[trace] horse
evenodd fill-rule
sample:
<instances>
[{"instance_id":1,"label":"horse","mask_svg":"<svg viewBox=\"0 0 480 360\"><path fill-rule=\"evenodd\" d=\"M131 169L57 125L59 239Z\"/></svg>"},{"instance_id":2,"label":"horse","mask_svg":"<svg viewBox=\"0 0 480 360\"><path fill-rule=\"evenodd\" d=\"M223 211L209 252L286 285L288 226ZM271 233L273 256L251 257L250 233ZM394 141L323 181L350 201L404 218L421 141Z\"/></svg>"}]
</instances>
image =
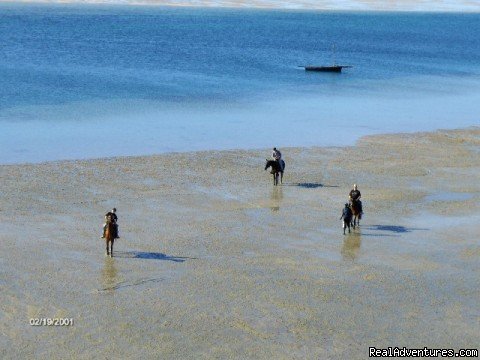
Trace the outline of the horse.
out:
<instances>
[{"instance_id":1,"label":"horse","mask_svg":"<svg viewBox=\"0 0 480 360\"><path fill-rule=\"evenodd\" d=\"M111 216L108 216L105 231L106 251L106 256L114 257L113 256L113 247L114 241L116 237L116 225L114 221L112 220Z\"/></svg>"},{"instance_id":2,"label":"horse","mask_svg":"<svg viewBox=\"0 0 480 360\"><path fill-rule=\"evenodd\" d=\"M359 201L352 200L350 203L350 208L352 212L353 216L353 222L352 224L354 230L356 226L360 226L360 220L362 216L361 207Z\"/></svg>"},{"instance_id":3,"label":"horse","mask_svg":"<svg viewBox=\"0 0 480 360\"><path fill-rule=\"evenodd\" d=\"M266 159L266 161L265 170L266 170L270 167L271 167L271 171L270 172L273 176L273 182L274 186L277 186L279 182L279 174L280 176L280 183L282 183L283 179L283 175L285 167L285 163L282 159L281 161L281 165L278 161L274 160L270 160Z\"/></svg>"}]
</instances>

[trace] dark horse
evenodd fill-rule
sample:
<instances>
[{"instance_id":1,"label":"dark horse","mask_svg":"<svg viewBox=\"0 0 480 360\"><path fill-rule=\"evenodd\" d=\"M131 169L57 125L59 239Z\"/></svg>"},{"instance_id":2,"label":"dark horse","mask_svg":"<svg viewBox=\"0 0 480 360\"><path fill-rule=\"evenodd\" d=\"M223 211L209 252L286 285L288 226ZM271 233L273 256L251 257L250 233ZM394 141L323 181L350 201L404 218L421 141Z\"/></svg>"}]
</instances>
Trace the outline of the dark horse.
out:
<instances>
[{"instance_id":1,"label":"dark horse","mask_svg":"<svg viewBox=\"0 0 480 360\"><path fill-rule=\"evenodd\" d=\"M353 217L353 221L352 225L354 230L356 226L360 226L360 219L362 218L361 205L358 200L352 200L350 203L350 208L352 211Z\"/></svg>"},{"instance_id":2,"label":"dark horse","mask_svg":"<svg viewBox=\"0 0 480 360\"><path fill-rule=\"evenodd\" d=\"M283 179L283 175L285 167L285 163L282 159L281 161L281 165L278 161L274 160L270 160L266 159L266 161L265 170L266 170L270 167L271 167L271 171L270 172L273 176L273 182L274 186L278 185L279 181L279 174L280 176L280 183L282 183ZM283 166L283 171L282 169Z\"/></svg>"},{"instance_id":3,"label":"dark horse","mask_svg":"<svg viewBox=\"0 0 480 360\"><path fill-rule=\"evenodd\" d=\"M116 225L114 221L112 220L111 216L108 216L105 231L106 251L106 255L112 257L113 257L113 247L114 241L116 237Z\"/></svg>"}]
</instances>

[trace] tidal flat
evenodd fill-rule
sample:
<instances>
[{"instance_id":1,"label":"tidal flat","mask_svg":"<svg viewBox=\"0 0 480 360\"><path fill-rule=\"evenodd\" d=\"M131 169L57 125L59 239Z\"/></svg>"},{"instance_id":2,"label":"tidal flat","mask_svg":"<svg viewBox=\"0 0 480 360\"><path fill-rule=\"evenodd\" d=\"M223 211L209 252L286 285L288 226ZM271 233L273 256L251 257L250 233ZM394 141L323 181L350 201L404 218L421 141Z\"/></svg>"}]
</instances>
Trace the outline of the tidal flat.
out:
<instances>
[{"instance_id":1,"label":"tidal flat","mask_svg":"<svg viewBox=\"0 0 480 360\"><path fill-rule=\"evenodd\" d=\"M0 166L0 239L2 251L0 257L0 357L4 359L35 358L66 359L117 358L180 359L367 359L369 347L448 348L477 348L479 341L480 266L478 234L480 190L480 127L423 133L366 136L352 147L281 148L287 165L283 185L274 188L270 174L263 169L270 149L197 152ZM365 212L360 228L344 236L339 218L353 183L359 184ZM121 238L114 243L114 258L105 258L105 243L100 239L104 213L116 206ZM74 326L30 326L33 318L73 318Z\"/></svg>"}]
</instances>

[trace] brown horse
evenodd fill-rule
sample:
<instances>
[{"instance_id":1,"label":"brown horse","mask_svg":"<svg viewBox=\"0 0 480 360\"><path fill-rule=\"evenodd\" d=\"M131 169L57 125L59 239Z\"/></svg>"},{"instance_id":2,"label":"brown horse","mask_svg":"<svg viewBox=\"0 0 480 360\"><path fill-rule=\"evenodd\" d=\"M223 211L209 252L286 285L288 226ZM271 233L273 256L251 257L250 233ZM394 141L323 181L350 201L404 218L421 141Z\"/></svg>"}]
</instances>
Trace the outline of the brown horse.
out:
<instances>
[{"instance_id":1,"label":"brown horse","mask_svg":"<svg viewBox=\"0 0 480 360\"><path fill-rule=\"evenodd\" d=\"M113 246L116 235L116 225L114 221L113 222L110 216L107 218L107 222L105 230L106 251L106 256L114 257L113 256Z\"/></svg>"},{"instance_id":2,"label":"brown horse","mask_svg":"<svg viewBox=\"0 0 480 360\"><path fill-rule=\"evenodd\" d=\"M352 217L353 221L352 225L354 230L356 226L360 226L360 219L362 218L361 205L359 202L360 201L356 201L352 200L350 203L350 208L352 212L353 216Z\"/></svg>"}]
</instances>

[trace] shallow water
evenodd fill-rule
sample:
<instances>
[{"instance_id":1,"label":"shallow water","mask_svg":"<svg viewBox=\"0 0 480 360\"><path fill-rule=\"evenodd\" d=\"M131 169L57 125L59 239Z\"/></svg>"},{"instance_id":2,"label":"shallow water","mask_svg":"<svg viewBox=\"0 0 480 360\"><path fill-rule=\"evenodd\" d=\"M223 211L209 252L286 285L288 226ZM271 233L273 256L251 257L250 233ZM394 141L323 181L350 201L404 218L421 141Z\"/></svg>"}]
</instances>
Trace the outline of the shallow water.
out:
<instances>
[{"instance_id":1,"label":"shallow water","mask_svg":"<svg viewBox=\"0 0 480 360\"><path fill-rule=\"evenodd\" d=\"M480 14L425 14L189 9L107 6L38 5L1 4L0 9L0 34L2 38L0 64L0 163L9 163L211 149L256 148L276 146L349 145L365 134L463 127L477 124L480 100L480 41L476 35L480 30ZM355 66L341 74L308 73L296 66L307 64L330 64L333 60L331 45L336 44L336 62Z\"/></svg>"}]
</instances>

